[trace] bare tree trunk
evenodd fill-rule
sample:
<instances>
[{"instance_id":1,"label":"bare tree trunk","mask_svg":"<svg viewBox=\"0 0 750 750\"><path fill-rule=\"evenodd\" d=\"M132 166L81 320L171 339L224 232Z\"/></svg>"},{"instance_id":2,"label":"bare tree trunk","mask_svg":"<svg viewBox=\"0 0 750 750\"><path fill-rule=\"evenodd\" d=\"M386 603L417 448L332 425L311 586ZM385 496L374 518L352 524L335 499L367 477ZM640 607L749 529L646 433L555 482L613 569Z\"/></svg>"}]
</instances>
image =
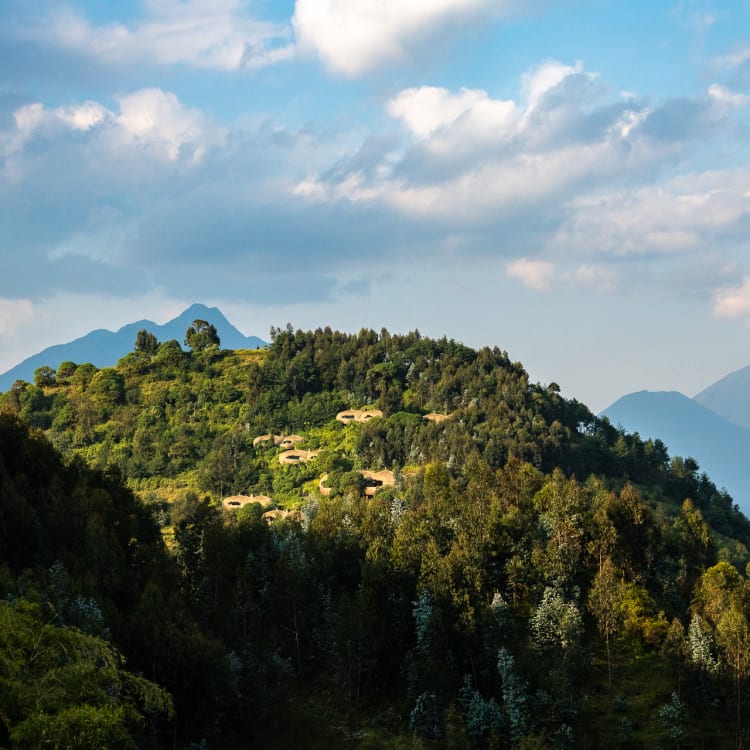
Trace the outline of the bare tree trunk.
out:
<instances>
[{"instance_id":1,"label":"bare tree trunk","mask_svg":"<svg viewBox=\"0 0 750 750\"><path fill-rule=\"evenodd\" d=\"M609 634L608 630L605 636L606 646L607 659L608 671L608 687L611 692L612 686L612 675L611 660L610 641Z\"/></svg>"}]
</instances>

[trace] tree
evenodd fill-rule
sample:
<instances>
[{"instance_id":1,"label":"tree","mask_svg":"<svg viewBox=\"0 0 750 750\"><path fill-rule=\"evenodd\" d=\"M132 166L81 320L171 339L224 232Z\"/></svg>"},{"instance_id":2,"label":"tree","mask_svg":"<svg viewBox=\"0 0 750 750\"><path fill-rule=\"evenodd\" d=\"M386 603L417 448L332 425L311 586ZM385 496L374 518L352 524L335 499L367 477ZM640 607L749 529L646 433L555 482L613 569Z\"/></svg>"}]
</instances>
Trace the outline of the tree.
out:
<instances>
[{"instance_id":1,"label":"tree","mask_svg":"<svg viewBox=\"0 0 750 750\"><path fill-rule=\"evenodd\" d=\"M3 697L0 713L0 732L10 739L10 746L21 748L83 748L104 747L125 750L137 747L135 739L142 726L144 714L163 713L170 717L173 712L171 696L157 685L122 668L123 658L109 643L73 628L56 626L45 621L40 606L22 600L0 601L0 681Z\"/></svg>"},{"instance_id":2,"label":"tree","mask_svg":"<svg viewBox=\"0 0 750 750\"><path fill-rule=\"evenodd\" d=\"M108 407L112 407L118 404L124 403L125 397L125 383L123 375L113 368L104 368L97 373L91 380L89 393L102 405Z\"/></svg>"},{"instance_id":3,"label":"tree","mask_svg":"<svg viewBox=\"0 0 750 750\"><path fill-rule=\"evenodd\" d=\"M680 748L682 741L686 735L687 716L685 706L680 699L677 694L673 692L669 703L664 706L659 713L657 720L660 726L668 732L669 738L674 748Z\"/></svg>"},{"instance_id":4,"label":"tree","mask_svg":"<svg viewBox=\"0 0 750 750\"><path fill-rule=\"evenodd\" d=\"M75 371L77 367L76 363L68 360L61 363L58 368L56 373L58 380L66 380L72 376Z\"/></svg>"},{"instance_id":5,"label":"tree","mask_svg":"<svg viewBox=\"0 0 750 750\"><path fill-rule=\"evenodd\" d=\"M159 346L159 343L155 335L145 329L142 329L138 331L135 342L135 351L144 353L152 356L156 354Z\"/></svg>"},{"instance_id":6,"label":"tree","mask_svg":"<svg viewBox=\"0 0 750 750\"><path fill-rule=\"evenodd\" d=\"M505 647L501 647L498 652L497 659L497 670L502 682L503 704L511 741L513 744L517 744L526 732L528 724L527 685L519 676L516 669L514 657Z\"/></svg>"},{"instance_id":7,"label":"tree","mask_svg":"<svg viewBox=\"0 0 750 750\"><path fill-rule=\"evenodd\" d=\"M611 639L618 631L622 624L624 615L623 610L623 601L626 589L626 585L622 580L611 559L606 558L601 568L595 577L589 593L589 607L597 621L600 632L605 637L608 671L608 681L610 688L612 678Z\"/></svg>"},{"instance_id":8,"label":"tree","mask_svg":"<svg viewBox=\"0 0 750 750\"><path fill-rule=\"evenodd\" d=\"M204 320L196 319L187 330L184 343L191 348L192 351L197 352L203 351L211 345L220 346L220 339L214 325Z\"/></svg>"},{"instance_id":9,"label":"tree","mask_svg":"<svg viewBox=\"0 0 750 750\"><path fill-rule=\"evenodd\" d=\"M81 390L86 390L93 377L97 373L97 368L91 363L84 363L77 366L70 378L70 383L81 388Z\"/></svg>"},{"instance_id":10,"label":"tree","mask_svg":"<svg viewBox=\"0 0 750 750\"><path fill-rule=\"evenodd\" d=\"M745 592L744 579L734 566L724 560L705 571L695 586L694 595L694 607L708 619L716 628L724 613L733 606L742 607Z\"/></svg>"},{"instance_id":11,"label":"tree","mask_svg":"<svg viewBox=\"0 0 750 750\"><path fill-rule=\"evenodd\" d=\"M717 626L717 640L723 651L726 664L733 675L736 711L735 718L735 736L738 742L737 747L742 747L742 694L741 687L743 678L747 676L750 665L750 629L745 615L734 606L723 612Z\"/></svg>"},{"instance_id":12,"label":"tree","mask_svg":"<svg viewBox=\"0 0 750 750\"><path fill-rule=\"evenodd\" d=\"M56 373L54 369L45 365L34 370L34 384L41 388L54 386L56 382Z\"/></svg>"},{"instance_id":13,"label":"tree","mask_svg":"<svg viewBox=\"0 0 750 750\"><path fill-rule=\"evenodd\" d=\"M557 656L566 655L568 651L577 645L583 631L581 616L575 603L571 601L565 601L559 590L549 587L545 590L541 601L533 613L529 622L532 639L532 646L540 651L552 651Z\"/></svg>"},{"instance_id":14,"label":"tree","mask_svg":"<svg viewBox=\"0 0 750 750\"><path fill-rule=\"evenodd\" d=\"M172 339L161 344L158 349L156 356L156 361L160 364L168 365L170 367L178 367L182 362L184 357L184 353L177 340Z\"/></svg>"}]
</instances>

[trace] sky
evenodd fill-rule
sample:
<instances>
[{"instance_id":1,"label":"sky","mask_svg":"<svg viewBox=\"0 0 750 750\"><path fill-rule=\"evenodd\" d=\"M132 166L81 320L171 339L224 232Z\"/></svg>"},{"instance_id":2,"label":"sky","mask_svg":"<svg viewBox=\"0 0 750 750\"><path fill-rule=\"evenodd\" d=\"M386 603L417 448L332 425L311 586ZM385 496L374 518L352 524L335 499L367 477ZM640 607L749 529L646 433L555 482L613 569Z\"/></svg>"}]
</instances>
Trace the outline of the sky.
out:
<instances>
[{"instance_id":1,"label":"sky","mask_svg":"<svg viewBox=\"0 0 750 750\"><path fill-rule=\"evenodd\" d=\"M750 1L412 0L4 0L0 4L0 372L52 344L145 318L164 323L195 301L218 306L242 332L267 338L270 325L326 326L354 332L363 327L454 338L472 346L498 346L526 367L533 382L555 383L596 412L634 390L680 390L690 397L729 372L750 364Z\"/></svg>"}]
</instances>

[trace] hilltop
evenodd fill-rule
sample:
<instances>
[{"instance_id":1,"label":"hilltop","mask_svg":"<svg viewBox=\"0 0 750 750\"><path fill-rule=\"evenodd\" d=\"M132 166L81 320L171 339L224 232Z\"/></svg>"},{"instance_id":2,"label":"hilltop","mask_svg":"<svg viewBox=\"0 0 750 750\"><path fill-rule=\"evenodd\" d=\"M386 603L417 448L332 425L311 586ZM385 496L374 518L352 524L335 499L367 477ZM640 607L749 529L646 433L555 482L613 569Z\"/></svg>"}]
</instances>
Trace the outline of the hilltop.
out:
<instances>
[{"instance_id":1,"label":"hilltop","mask_svg":"<svg viewBox=\"0 0 750 750\"><path fill-rule=\"evenodd\" d=\"M51 346L32 356L0 375L0 391L7 391L17 379L32 382L35 370L43 365L57 369L62 362L90 363L100 368L114 366L119 359L132 350L137 332L144 329L155 335L160 341L175 340L182 343L187 328L196 319L204 320L215 326L224 348L233 349L254 349L266 346L266 342L255 336L246 337L228 321L218 308L194 303L175 318L161 325L149 320L140 320L126 325L114 332L103 329L98 329L68 343Z\"/></svg>"}]
</instances>

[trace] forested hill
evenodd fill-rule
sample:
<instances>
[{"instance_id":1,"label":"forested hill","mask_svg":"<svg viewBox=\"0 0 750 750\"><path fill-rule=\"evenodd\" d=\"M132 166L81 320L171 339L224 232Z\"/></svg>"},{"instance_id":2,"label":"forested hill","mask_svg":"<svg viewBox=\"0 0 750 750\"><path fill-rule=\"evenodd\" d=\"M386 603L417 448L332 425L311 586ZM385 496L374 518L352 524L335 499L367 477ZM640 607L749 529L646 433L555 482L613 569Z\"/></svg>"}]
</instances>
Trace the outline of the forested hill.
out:
<instances>
[{"instance_id":1,"label":"forested hill","mask_svg":"<svg viewBox=\"0 0 750 750\"><path fill-rule=\"evenodd\" d=\"M746 579L750 524L692 461L669 457L662 443L625 434L551 386L531 385L522 366L497 349L474 350L452 341L364 330L355 336L326 330L305 332L275 329L268 351L224 351L211 344L184 353L175 342L131 353L111 369L73 363L40 372L35 384L19 383L1 399L5 428L0 433L0 535L7 568L0 582L11 596L4 617L28 616L57 635L74 631L122 652L146 681L135 696L123 693L94 705L122 718L103 729L151 746L329 748L738 747L746 736L746 681L750 667L750 588ZM42 718L66 727L87 704L81 684L61 690ZM16 524L23 522L39 551L25 557L8 553ZM10 740L37 726L21 708L0 718ZM62 547L56 540L57 519L70 517L68 538ZM35 432L27 437L19 418L45 433L67 464ZM221 499L235 495L241 510L222 510ZM92 543L97 528L113 536L105 546ZM60 579L65 582L65 607L57 602ZM39 496L52 511L35 511ZM118 486L119 476L141 499Z\"/></svg>"}]
</instances>

